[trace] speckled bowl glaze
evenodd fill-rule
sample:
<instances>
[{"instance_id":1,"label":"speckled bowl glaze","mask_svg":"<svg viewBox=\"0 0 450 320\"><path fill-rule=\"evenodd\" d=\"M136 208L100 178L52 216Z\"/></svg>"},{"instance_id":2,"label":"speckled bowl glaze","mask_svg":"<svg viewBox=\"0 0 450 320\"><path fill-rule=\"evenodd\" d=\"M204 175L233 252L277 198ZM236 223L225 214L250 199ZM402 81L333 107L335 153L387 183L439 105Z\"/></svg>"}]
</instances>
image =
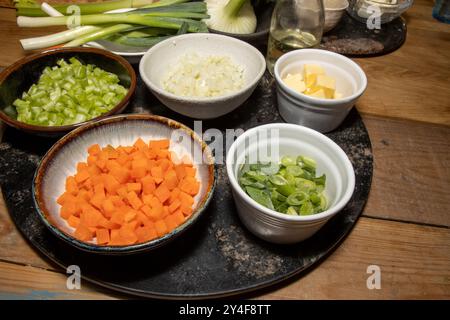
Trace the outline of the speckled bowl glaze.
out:
<instances>
[{"instance_id":1,"label":"speckled bowl glaze","mask_svg":"<svg viewBox=\"0 0 450 320\"><path fill-rule=\"evenodd\" d=\"M275 123L255 127L240 135L227 152L226 167L239 217L245 226L255 235L267 241L282 244L288 244L302 241L312 236L330 219L341 211L351 198L355 187L355 175L353 167L345 152L334 142L324 135L314 130L298 125L282 123ZM304 216L295 216L277 212L261 205L251 198L240 186L237 178L240 167L244 162L255 163L259 161L278 161L284 154L293 156L302 155L310 157L317 162L317 175L326 174L326 182L324 193L328 201L328 209L320 213Z\"/></svg>"},{"instance_id":2,"label":"speckled bowl glaze","mask_svg":"<svg viewBox=\"0 0 450 320\"><path fill-rule=\"evenodd\" d=\"M123 58L108 51L94 48L61 48L46 51L25 57L19 60L5 69L0 74L0 119L10 126L29 133L44 136L60 136L78 127L107 117L122 112L128 104L135 90L136 84L136 75L131 65ZM42 126L32 125L17 121L14 117L5 113L4 109L12 104L15 99L22 95L23 92L28 90L32 84L36 83L41 75L44 68L48 66L55 66L57 61L63 58L67 59L74 56L84 63L89 64L94 64L104 70L115 74L120 78L120 84L129 89L126 96L110 111L90 120L84 122L71 125L59 126Z\"/></svg>"},{"instance_id":3,"label":"speckled bowl glaze","mask_svg":"<svg viewBox=\"0 0 450 320\"><path fill-rule=\"evenodd\" d=\"M245 42L234 38L216 34L200 33L192 33L178 36L162 41L150 49L143 57L140 62L139 71L143 81L155 96L166 106L172 110L189 117L199 119L207 119L216 118L231 112L245 102L253 92L265 71L266 65L264 56L254 47ZM199 55L229 56L235 64L244 67L244 86L238 91L221 96L211 97L184 97L173 94L165 90L161 82L172 65L176 64L183 55L189 53L195 53Z\"/></svg>"},{"instance_id":4,"label":"speckled bowl glaze","mask_svg":"<svg viewBox=\"0 0 450 320\"><path fill-rule=\"evenodd\" d=\"M33 184L33 195L36 207L40 217L53 234L75 247L90 252L104 254L129 254L154 249L161 246L177 237L190 227L201 216L211 199L214 191L216 176L213 157L209 148L191 129L173 120L159 116L147 115L125 115L110 117L100 121L88 124L72 131L61 139L46 153L35 173ZM191 156L197 171L197 179L202 182L200 190L195 198L194 211L190 218L176 229L162 237L148 242L125 246L101 246L94 243L95 239L89 243L80 241L72 236L73 229L59 216L60 206L55 200L65 191L65 178L76 173L76 164L81 161L85 161L87 157L87 148L91 145L97 143L101 146L111 145L115 147L131 145L140 137L146 141L154 139L171 139L171 150L175 151L180 158L185 154ZM184 144L179 142L184 140Z\"/></svg>"}]
</instances>

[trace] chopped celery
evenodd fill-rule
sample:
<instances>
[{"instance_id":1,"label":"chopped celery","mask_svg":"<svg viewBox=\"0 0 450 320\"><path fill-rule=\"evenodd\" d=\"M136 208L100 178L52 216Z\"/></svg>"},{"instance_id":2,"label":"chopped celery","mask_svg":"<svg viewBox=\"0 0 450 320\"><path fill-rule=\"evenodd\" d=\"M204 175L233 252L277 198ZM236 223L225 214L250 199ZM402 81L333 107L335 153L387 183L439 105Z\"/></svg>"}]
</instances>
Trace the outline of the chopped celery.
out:
<instances>
[{"instance_id":1,"label":"chopped celery","mask_svg":"<svg viewBox=\"0 0 450 320\"><path fill-rule=\"evenodd\" d=\"M68 61L62 59L58 61L56 66L51 67L45 67L37 84L33 84L28 91L22 94L22 99L16 99L13 104L17 113L17 120L29 124L45 126L58 126L84 122L109 111L115 107L120 100L127 94L128 90L121 85L118 76L103 70L93 65L85 65L72 56Z\"/></svg>"}]
</instances>

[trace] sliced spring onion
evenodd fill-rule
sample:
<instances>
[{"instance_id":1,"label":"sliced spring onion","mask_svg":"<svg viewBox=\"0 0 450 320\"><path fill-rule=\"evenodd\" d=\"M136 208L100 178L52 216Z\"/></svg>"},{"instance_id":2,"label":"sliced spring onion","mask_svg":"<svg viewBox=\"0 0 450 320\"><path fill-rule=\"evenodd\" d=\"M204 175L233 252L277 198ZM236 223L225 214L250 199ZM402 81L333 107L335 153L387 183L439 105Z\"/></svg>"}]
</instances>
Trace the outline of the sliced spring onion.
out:
<instances>
[{"instance_id":1,"label":"sliced spring onion","mask_svg":"<svg viewBox=\"0 0 450 320\"><path fill-rule=\"evenodd\" d=\"M238 176L239 182L241 186L252 199L268 208L290 215L309 215L321 212L327 209L327 201L323 192L325 187L326 179L325 173L318 177L315 176L316 168L316 163L313 159L302 156L297 157L285 156L281 158L280 163L262 163L250 164L246 163L241 165Z\"/></svg>"}]
</instances>

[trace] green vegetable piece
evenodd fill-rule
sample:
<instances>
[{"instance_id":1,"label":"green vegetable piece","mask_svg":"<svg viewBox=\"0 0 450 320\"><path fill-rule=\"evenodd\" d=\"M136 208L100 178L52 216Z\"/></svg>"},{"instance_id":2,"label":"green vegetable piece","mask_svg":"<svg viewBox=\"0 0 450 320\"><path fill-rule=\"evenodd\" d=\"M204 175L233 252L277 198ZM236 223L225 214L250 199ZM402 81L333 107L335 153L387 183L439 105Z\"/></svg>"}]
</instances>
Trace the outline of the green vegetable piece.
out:
<instances>
[{"instance_id":1,"label":"green vegetable piece","mask_svg":"<svg viewBox=\"0 0 450 320\"><path fill-rule=\"evenodd\" d=\"M269 195L265 192L262 190L253 187L247 186L246 189L247 192L251 198L260 204L268 208L273 210L275 208L274 207L271 200Z\"/></svg>"},{"instance_id":2,"label":"green vegetable piece","mask_svg":"<svg viewBox=\"0 0 450 320\"><path fill-rule=\"evenodd\" d=\"M298 214L294 207L291 206L287 208L286 213L286 214L291 215L298 215Z\"/></svg>"},{"instance_id":3,"label":"green vegetable piece","mask_svg":"<svg viewBox=\"0 0 450 320\"><path fill-rule=\"evenodd\" d=\"M283 176L279 175L274 175L269 177L270 182L276 186L283 186L288 184L288 182Z\"/></svg>"},{"instance_id":4,"label":"green vegetable piece","mask_svg":"<svg viewBox=\"0 0 450 320\"><path fill-rule=\"evenodd\" d=\"M326 175L324 174L323 173L320 177L314 178L313 179L314 182L318 185L325 186L326 180Z\"/></svg>"},{"instance_id":5,"label":"green vegetable piece","mask_svg":"<svg viewBox=\"0 0 450 320\"><path fill-rule=\"evenodd\" d=\"M310 201L305 201L302 205L300 209L300 215L310 215L314 213L314 207Z\"/></svg>"},{"instance_id":6,"label":"green vegetable piece","mask_svg":"<svg viewBox=\"0 0 450 320\"><path fill-rule=\"evenodd\" d=\"M283 156L281 159L281 164L286 167L296 165L296 159L290 156Z\"/></svg>"},{"instance_id":7,"label":"green vegetable piece","mask_svg":"<svg viewBox=\"0 0 450 320\"><path fill-rule=\"evenodd\" d=\"M261 169L261 172L267 175L273 175L277 174L280 169L280 165L276 163L272 162L265 165L261 166L260 171Z\"/></svg>"},{"instance_id":8,"label":"green vegetable piece","mask_svg":"<svg viewBox=\"0 0 450 320\"><path fill-rule=\"evenodd\" d=\"M287 198L286 202L290 205L293 206L297 206L301 205L306 201L308 201L309 197L309 196L307 193L303 192L297 192L290 194Z\"/></svg>"},{"instance_id":9,"label":"green vegetable piece","mask_svg":"<svg viewBox=\"0 0 450 320\"><path fill-rule=\"evenodd\" d=\"M296 165L286 166L286 173L295 177L301 176L304 172L304 170L299 166Z\"/></svg>"}]
</instances>

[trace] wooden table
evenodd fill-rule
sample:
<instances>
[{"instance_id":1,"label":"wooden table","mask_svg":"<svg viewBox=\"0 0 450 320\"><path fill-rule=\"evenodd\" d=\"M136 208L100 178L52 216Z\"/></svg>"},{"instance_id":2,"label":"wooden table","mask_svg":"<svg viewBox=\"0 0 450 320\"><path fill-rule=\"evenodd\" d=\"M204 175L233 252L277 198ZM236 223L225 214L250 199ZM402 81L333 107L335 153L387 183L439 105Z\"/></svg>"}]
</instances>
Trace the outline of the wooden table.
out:
<instances>
[{"instance_id":1,"label":"wooden table","mask_svg":"<svg viewBox=\"0 0 450 320\"><path fill-rule=\"evenodd\" d=\"M404 16L408 24L408 37L402 48L386 56L356 60L366 72L369 83L368 89L357 105L370 134L375 159L372 189L366 208L350 235L336 251L311 272L284 285L261 293L256 298L267 299L381 299L450 298L450 58L450 25L436 22L431 15L433 0L416 0L414 5ZM65 273L39 254L25 241L12 222L2 200L0 206L0 298L41 299L112 299L124 297L85 282L80 290L67 290ZM51 29L19 29L15 23L14 9L0 8L0 33L4 36L0 52L0 66L4 67L23 56L18 39L48 33ZM381 289L369 290L366 285L368 265L378 265L381 269ZM8 1L0 0L0 4Z\"/></svg>"}]
</instances>

